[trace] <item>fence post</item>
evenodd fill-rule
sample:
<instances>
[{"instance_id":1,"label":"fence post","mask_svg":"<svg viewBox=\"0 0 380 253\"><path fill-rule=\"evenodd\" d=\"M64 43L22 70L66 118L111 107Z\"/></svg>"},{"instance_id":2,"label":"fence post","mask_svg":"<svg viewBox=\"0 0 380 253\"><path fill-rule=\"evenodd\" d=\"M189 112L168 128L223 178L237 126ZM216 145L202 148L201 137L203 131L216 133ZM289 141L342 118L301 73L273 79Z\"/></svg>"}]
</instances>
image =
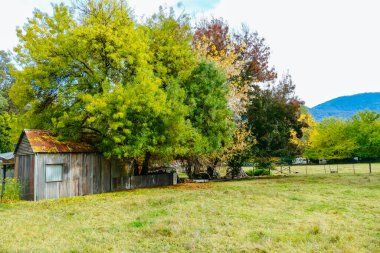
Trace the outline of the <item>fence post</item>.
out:
<instances>
[{"instance_id":1,"label":"fence post","mask_svg":"<svg viewBox=\"0 0 380 253\"><path fill-rule=\"evenodd\" d=\"M369 162L369 173L371 174L372 173L371 162Z\"/></svg>"},{"instance_id":2,"label":"fence post","mask_svg":"<svg viewBox=\"0 0 380 253\"><path fill-rule=\"evenodd\" d=\"M289 174L291 174L291 169L290 164L288 168L289 170Z\"/></svg>"},{"instance_id":3,"label":"fence post","mask_svg":"<svg viewBox=\"0 0 380 253\"><path fill-rule=\"evenodd\" d=\"M6 165L3 165L3 177L2 181L1 194L1 203L2 203L4 195L6 180L5 182L6 176Z\"/></svg>"}]
</instances>

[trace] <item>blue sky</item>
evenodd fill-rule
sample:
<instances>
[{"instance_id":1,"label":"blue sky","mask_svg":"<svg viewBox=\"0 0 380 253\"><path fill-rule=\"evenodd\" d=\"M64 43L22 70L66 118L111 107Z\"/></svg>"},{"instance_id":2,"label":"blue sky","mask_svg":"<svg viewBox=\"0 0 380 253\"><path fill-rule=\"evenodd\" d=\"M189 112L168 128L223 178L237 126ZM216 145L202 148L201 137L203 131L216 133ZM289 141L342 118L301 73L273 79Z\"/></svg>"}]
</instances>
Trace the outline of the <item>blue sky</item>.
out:
<instances>
[{"instance_id":1,"label":"blue sky","mask_svg":"<svg viewBox=\"0 0 380 253\"><path fill-rule=\"evenodd\" d=\"M207 1L203 0L181 0L178 2L181 2L185 7L193 11L206 11L214 9L220 1L221 0L211 0Z\"/></svg>"},{"instance_id":2,"label":"blue sky","mask_svg":"<svg viewBox=\"0 0 380 253\"><path fill-rule=\"evenodd\" d=\"M380 1L374 0L238 0L127 0L137 16L149 16L155 12L160 5L177 6L178 2L182 2L186 11L196 18L203 17L221 17L229 23L232 28L238 28L243 22L264 37L271 48L271 64L275 66L280 75L288 70L292 75L296 85L296 93L305 101L307 106L312 106L338 96L348 95L364 92L380 92L379 60L380 56L380 16L378 12L380 8ZM10 50L17 45L17 39L15 31L16 26L22 26L31 15L35 7L47 12L51 11L50 0L1 0L0 5L0 50ZM63 0L68 4L72 0ZM52 0L56 3L61 0Z\"/></svg>"}]
</instances>

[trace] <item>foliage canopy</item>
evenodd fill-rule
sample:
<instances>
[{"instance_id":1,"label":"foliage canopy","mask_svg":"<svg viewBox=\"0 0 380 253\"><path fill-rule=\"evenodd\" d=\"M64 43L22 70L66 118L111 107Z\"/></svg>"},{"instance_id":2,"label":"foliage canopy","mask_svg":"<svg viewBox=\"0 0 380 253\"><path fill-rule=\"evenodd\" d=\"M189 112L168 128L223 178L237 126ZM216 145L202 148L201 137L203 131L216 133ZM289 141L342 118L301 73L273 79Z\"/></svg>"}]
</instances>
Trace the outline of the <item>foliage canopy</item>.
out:
<instances>
[{"instance_id":1,"label":"foliage canopy","mask_svg":"<svg viewBox=\"0 0 380 253\"><path fill-rule=\"evenodd\" d=\"M313 159L340 159L356 157L365 158L380 158L380 114L372 111L362 111L355 115L351 119L346 120L331 118L327 118L318 124L312 132L310 138L310 144L305 153L306 156Z\"/></svg>"},{"instance_id":2,"label":"foliage canopy","mask_svg":"<svg viewBox=\"0 0 380 253\"><path fill-rule=\"evenodd\" d=\"M115 157L123 159L135 159L141 167L143 158L146 165L151 157L168 159L189 154L206 155L223 148L231 141L232 129L229 119L231 115L226 99L228 90L222 70L203 59L196 57L191 46L192 35L188 18L184 14L176 18L173 12L162 9L143 23L136 23L125 1L110 0L106 1L89 0L84 2L79 2L71 9L62 4L53 5L53 14L49 15L36 10L33 17L17 32L20 42L16 50L18 62L23 70L16 72L16 81L9 94L22 111L24 117L31 118L30 127L55 130L62 138L90 141L95 145L108 157Z\"/></svg>"}]
</instances>

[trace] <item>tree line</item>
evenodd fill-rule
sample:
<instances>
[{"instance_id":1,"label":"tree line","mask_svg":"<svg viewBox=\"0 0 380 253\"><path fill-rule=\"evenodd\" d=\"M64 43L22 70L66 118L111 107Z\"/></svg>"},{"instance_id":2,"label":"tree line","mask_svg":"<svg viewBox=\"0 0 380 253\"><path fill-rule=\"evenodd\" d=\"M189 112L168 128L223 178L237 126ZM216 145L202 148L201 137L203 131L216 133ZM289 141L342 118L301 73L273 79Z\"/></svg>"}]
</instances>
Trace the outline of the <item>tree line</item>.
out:
<instances>
[{"instance_id":1,"label":"tree line","mask_svg":"<svg viewBox=\"0 0 380 253\"><path fill-rule=\"evenodd\" d=\"M380 158L380 114L372 111L361 111L349 119L345 120L337 118L326 118L321 122L315 126L311 133L309 140L309 145L305 148L304 156L313 159L344 159L357 157L360 158Z\"/></svg>"}]
</instances>

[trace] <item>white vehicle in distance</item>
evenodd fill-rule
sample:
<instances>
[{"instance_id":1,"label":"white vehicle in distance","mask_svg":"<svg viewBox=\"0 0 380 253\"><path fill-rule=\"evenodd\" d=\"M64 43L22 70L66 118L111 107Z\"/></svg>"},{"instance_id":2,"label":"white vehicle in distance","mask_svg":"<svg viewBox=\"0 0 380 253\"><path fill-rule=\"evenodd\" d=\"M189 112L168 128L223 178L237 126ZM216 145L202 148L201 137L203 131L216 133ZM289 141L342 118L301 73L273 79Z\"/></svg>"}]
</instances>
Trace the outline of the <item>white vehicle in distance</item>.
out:
<instances>
[{"instance_id":1,"label":"white vehicle in distance","mask_svg":"<svg viewBox=\"0 0 380 253\"><path fill-rule=\"evenodd\" d=\"M308 162L306 158L298 157L296 158L291 162L294 164L307 164L307 162Z\"/></svg>"}]
</instances>

